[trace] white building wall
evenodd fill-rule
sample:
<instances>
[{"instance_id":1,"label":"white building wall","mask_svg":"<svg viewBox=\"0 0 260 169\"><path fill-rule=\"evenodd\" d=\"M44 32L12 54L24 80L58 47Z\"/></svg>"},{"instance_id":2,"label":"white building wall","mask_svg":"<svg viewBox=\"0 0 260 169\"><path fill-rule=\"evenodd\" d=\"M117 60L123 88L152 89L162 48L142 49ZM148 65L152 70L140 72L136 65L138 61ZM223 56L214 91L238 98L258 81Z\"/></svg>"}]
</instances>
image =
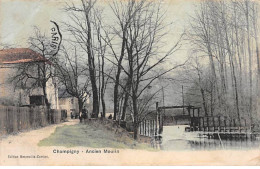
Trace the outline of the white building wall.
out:
<instances>
[{"instance_id":1,"label":"white building wall","mask_svg":"<svg viewBox=\"0 0 260 169\"><path fill-rule=\"evenodd\" d=\"M0 65L0 104L6 104L18 106L23 105L29 105L30 101L29 96L38 95L43 95L43 92L41 87L37 88L29 92L22 89L18 88L15 89L15 84L10 82L10 77L13 77L16 72L14 68L15 65L11 64L4 64ZM46 87L47 97L48 99L51 104L51 108L54 109L59 109L58 96L57 82L59 82L54 78L50 78L46 84L47 88Z\"/></svg>"}]
</instances>

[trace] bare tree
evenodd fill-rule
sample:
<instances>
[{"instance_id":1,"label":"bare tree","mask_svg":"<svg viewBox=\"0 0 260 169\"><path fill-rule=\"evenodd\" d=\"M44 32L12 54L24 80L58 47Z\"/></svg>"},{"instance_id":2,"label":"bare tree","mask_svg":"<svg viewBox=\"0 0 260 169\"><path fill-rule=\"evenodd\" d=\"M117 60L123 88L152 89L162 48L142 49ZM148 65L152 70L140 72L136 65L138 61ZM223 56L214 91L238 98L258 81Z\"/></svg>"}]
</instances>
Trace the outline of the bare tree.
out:
<instances>
[{"instance_id":1,"label":"bare tree","mask_svg":"<svg viewBox=\"0 0 260 169\"><path fill-rule=\"evenodd\" d=\"M119 112L119 104L120 100L119 97L120 79L122 72L126 72L125 68L123 66L123 60L126 54L127 29L128 29L130 24L131 24L133 16L135 15L139 7L134 7L136 1L132 0L126 1L126 2L114 0L110 5L110 9L111 8L116 19L116 24L111 26L110 25L110 30L102 29L104 30L106 34L105 38L103 38L108 46L115 61L107 57L105 58L109 61L116 66L114 81L115 84L114 89L114 94L113 98L114 102L114 114L113 119L116 120ZM114 43L114 41L119 41L120 43L121 44Z\"/></svg>"},{"instance_id":2,"label":"bare tree","mask_svg":"<svg viewBox=\"0 0 260 169\"><path fill-rule=\"evenodd\" d=\"M211 67L211 77L213 92L210 99L208 100L211 111L215 114L224 114L236 118L240 121L241 118L248 118L253 124L253 120L256 102L254 101L256 97L254 93L255 88L253 84L255 78L253 69L257 66L259 54L258 44L257 11L258 3L250 0L239 1L233 0L220 0L216 1L202 1L198 7L195 15L192 19L189 34L189 39L192 45L192 50L196 52L199 56L209 59L205 63L204 67ZM207 71L207 69L200 69L203 71Z\"/></svg>"},{"instance_id":3,"label":"bare tree","mask_svg":"<svg viewBox=\"0 0 260 169\"><path fill-rule=\"evenodd\" d=\"M34 29L34 36L30 37L28 41L30 48L34 50L35 52L35 58L36 59L31 62L25 62L17 64L15 68L16 68L17 72L15 73L13 77L10 78L11 81L15 82L16 86L17 87L21 87L27 90L27 91L31 91L37 88L42 88L42 90L45 101L47 108L50 108L51 105L48 99L47 92L47 83L50 79L51 80L55 81L54 69L53 68L52 61L55 60L56 56L52 54L52 48L50 47L51 43L49 39L47 38L45 34L41 33L39 29L36 26Z\"/></svg>"},{"instance_id":4,"label":"bare tree","mask_svg":"<svg viewBox=\"0 0 260 169\"><path fill-rule=\"evenodd\" d=\"M100 101L102 105L102 112L101 117L103 117L104 119L106 112L106 106L105 95L107 87L107 85L109 81L109 77L112 72L114 68L113 65L110 69L106 69L105 65L109 65L107 64L105 64L105 59L107 52L107 42L106 44L107 39L106 35L104 29L105 31L103 20L104 20L102 16L103 16L103 10L99 8L98 8L94 10L94 22L93 22L95 34L96 42L94 48L97 54L98 58L98 73L99 91L99 95ZM108 71L108 73L107 73L109 76L106 75L105 71Z\"/></svg>"},{"instance_id":5,"label":"bare tree","mask_svg":"<svg viewBox=\"0 0 260 169\"><path fill-rule=\"evenodd\" d=\"M173 45L171 49L163 55L159 54L159 49L161 46L163 37L167 35L165 31L166 25L163 24L164 16L162 9L161 4L157 2L153 2L145 0L138 1L130 0L126 2L124 7L120 7L120 9L125 9L129 12L123 14L122 16L117 9L115 13L120 19L126 17L123 21L128 21L125 29L121 29L121 34L125 34L123 37L125 38L121 40L124 41L125 49L126 64L118 64L117 66L124 71L124 73L128 78L129 83L125 83L128 85L117 83L123 88L124 92L127 92L131 99L130 99L133 114L134 134L134 138L137 139L137 132L140 121L141 123L142 112L138 107L138 103L144 96L145 91L149 88L154 81L163 75L175 69L182 65L177 65L171 68L164 70L158 71L163 62L168 58L178 49L179 45L179 41ZM130 86L130 91L126 88ZM114 78L116 83L118 81Z\"/></svg>"},{"instance_id":6,"label":"bare tree","mask_svg":"<svg viewBox=\"0 0 260 169\"><path fill-rule=\"evenodd\" d=\"M251 17L252 17L253 28L256 50L255 49L256 53L257 67L257 86L258 86L256 90L257 90L257 116L259 119L260 111L260 61L259 44L259 33L258 28L259 30L258 23L259 25L258 18L258 14L259 16L258 9L258 4L254 3L252 5L252 13Z\"/></svg>"},{"instance_id":7,"label":"bare tree","mask_svg":"<svg viewBox=\"0 0 260 169\"><path fill-rule=\"evenodd\" d=\"M90 95L91 90L90 87L90 81L87 67L82 56L78 51L77 47L70 44L67 50L64 46L62 47L60 57L55 61L56 75L58 77L59 81L64 88L65 86L65 91L72 96L78 99L78 103L79 111L81 114L83 107L84 103L86 102Z\"/></svg>"},{"instance_id":8,"label":"bare tree","mask_svg":"<svg viewBox=\"0 0 260 169\"><path fill-rule=\"evenodd\" d=\"M87 54L88 67L91 84L93 101L93 110L92 115L97 118L99 113L99 92L97 84L97 75L96 60L97 56L95 55L94 48L93 26L94 16L93 18L94 9L96 4L96 0L81 0L81 2L79 6L77 6L72 2L65 7L65 11L67 11L69 17L71 22L67 22L63 24L67 27L67 30L74 36L75 40L74 42L81 46L81 47Z\"/></svg>"}]
</instances>

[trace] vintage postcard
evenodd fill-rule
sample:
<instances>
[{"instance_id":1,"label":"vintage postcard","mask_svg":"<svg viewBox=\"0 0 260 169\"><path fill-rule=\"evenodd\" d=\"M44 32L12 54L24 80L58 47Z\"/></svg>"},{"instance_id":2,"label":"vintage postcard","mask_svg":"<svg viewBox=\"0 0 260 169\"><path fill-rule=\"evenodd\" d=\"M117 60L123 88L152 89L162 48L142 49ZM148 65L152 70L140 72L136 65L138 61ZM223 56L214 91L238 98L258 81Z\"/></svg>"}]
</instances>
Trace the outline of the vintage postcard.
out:
<instances>
[{"instance_id":1,"label":"vintage postcard","mask_svg":"<svg viewBox=\"0 0 260 169\"><path fill-rule=\"evenodd\" d=\"M0 166L96 166L183 166L246 165L255 166L260 165L260 22L260 1L256 0L0 0Z\"/></svg>"}]
</instances>

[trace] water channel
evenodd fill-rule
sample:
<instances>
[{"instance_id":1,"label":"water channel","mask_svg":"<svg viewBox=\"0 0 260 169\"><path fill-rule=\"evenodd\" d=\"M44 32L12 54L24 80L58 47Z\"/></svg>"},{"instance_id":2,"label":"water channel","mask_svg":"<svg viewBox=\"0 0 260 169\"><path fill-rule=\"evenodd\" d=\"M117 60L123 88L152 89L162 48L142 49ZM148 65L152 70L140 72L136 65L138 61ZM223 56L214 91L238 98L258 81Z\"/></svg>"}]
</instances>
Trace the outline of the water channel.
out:
<instances>
[{"instance_id":1,"label":"water channel","mask_svg":"<svg viewBox=\"0 0 260 169\"><path fill-rule=\"evenodd\" d=\"M170 151L187 151L194 150L192 151L205 150L224 150L222 149L229 150L242 150L259 149L260 147L260 140L240 139L225 140L215 139L210 139L206 137L198 137L198 133L196 132L185 132L185 125L181 125L177 126L164 126L163 129L162 138L159 145L161 150Z\"/></svg>"}]
</instances>

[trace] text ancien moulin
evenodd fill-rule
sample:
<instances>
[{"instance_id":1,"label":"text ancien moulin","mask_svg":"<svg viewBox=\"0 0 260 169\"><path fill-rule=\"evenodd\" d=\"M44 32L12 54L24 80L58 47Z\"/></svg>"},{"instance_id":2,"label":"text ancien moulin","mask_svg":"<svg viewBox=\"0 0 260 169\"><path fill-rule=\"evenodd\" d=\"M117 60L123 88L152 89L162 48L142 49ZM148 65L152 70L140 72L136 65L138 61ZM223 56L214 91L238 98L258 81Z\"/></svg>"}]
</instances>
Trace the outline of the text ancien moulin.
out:
<instances>
[{"instance_id":1,"label":"text ancien moulin","mask_svg":"<svg viewBox=\"0 0 260 169\"><path fill-rule=\"evenodd\" d=\"M107 154L114 153L119 153L119 150L117 149L112 150L106 149L101 150L99 149L88 149L87 148L86 153L109 153Z\"/></svg>"}]
</instances>

